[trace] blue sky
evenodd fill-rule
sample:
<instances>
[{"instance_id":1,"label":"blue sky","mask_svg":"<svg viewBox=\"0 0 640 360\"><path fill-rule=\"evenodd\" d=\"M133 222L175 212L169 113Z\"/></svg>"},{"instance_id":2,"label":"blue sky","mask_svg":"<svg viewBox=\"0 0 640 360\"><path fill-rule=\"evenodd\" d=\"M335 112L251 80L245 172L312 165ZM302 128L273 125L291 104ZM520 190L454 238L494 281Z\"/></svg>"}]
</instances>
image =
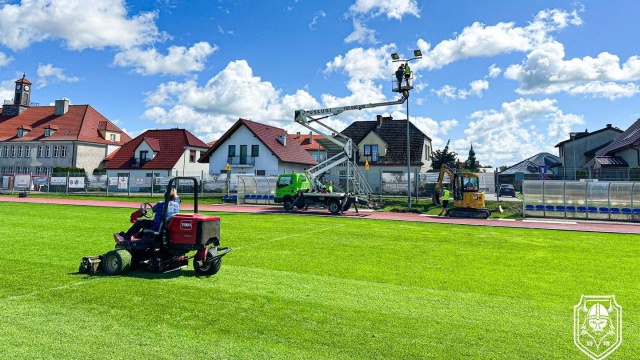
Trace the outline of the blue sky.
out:
<instances>
[{"instance_id":1,"label":"blue sky","mask_svg":"<svg viewBox=\"0 0 640 360\"><path fill-rule=\"evenodd\" d=\"M556 143L567 139L570 131L598 130L610 123L624 130L639 118L640 49L635 45L640 34L640 2L631 0L541 1L477 1L359 0L343 1L165 0L129 1L107 0L58 0L0 1L0 97L12 100L14 83L24 73L34 84L31 100L45 106L65 97L73 104L89 104L134 137L147 129L179 127L186 128L207 142L216 139L241 117L295 131L308 132L294 123L293 114L296 109L312 109L386 101L399 97L390 90L396 65L389 56L395 51L406 57L419 48L425 56L411 63L417 81L409 99L410 120L433 140L434 149L441 149L451 138L451 148L465 161L471 142L482 165L510 165L544 150L557 154ZM373 120L378 113L405 120L406 107L398 106L344 113L326 122L340 131L354 121Z\"/></svg>"}]
</instances>

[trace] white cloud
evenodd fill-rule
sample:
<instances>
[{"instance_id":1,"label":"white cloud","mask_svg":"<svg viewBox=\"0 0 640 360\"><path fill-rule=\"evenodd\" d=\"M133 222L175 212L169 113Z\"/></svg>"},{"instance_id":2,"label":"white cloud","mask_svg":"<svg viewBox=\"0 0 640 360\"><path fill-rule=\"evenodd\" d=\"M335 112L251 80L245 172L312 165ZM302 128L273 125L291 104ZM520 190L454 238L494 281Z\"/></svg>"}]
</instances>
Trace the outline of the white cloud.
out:
<instances>
[{"instance_id":1,"label":"white cloud","mask_svg":"<svg viewBox=\"0 0 640 360\"><path fill-rule=\"evenodd\" d=\"M366 26L366 20L381 16L385 16L389 19L401 21L406 16L410 15L420 18L420 12L417 5L417 0L356 0L355 4L351 5L348 12L345 16L353 19L354 30L344 41L348 43L356 42L361 43L369 43L373 44L377 43L375 31Z\"/></svg>"},{"instance_id":2,"label":"white cloud","mask_svg":"<svg viewBox=\"0 0 640 360\"><path fill-rule=\"evenodd\" d=\"M369 48L365 49L360 47L351 49L344 55L338 55L331 61L327 63L324 73L329 74L333 72L342 73L346 74L350 79L359 81L376 80L388 80L392 78L389 54L395 51L395 45L391 44L382 46L378 48Z\"/></svg>"},{"instance_id":3,"label":"white cloud","mask_svg":"<svg viewBox=\"0 0 640 360\"><path fill-rule=\"evenodd\" d=\"M375 36L375 31L368 28L362 22L355 20L353 22L354 27L354 31L345 38L344 42L347 43L357 42L358 43L369 43L374 44L378 42Z\"/></svg>"},{"instance_id":4,"label":"white cloud","mask_svg":"<svg viewBox=\"0 0 640 360\"><path fill-rule=\"evenodd\" d=\"M565 92L612 98L624 96L631 96L637 92L637 87L632 84L621 85L613 83L619 81L627 82L640 80L640 57L632 56L621 66L619 57L606 52L601 53L595 58L589 56L564 60L565 54L564 47L561 43L553 41L539 46L529 53L523 64L511 65L505 70L505 77L519 82L520 86L517 92L521 94L551 94L559 92Z\"/></svg>"},{"instance_id":5,"label":"white cloud","mask_svg":"<svg viewBox=\"0 0 640 360\"><path fill-rule=\"evenodd\" d=\"M360 16L362 15L372 17L385 16L390 19L401 20L404 16L411 15L420 18L420 13L417 4L417 0L356 0L355 4L351 5L349 9L350 13L354 16Z\"/></svg>"},{"instance_id":6,"label":"white cloud","mask_svg":"<svg viewBox=\"0 0 640 360\"><path fill-rule=\"evenodd\" d=\"M512 52L528 52L540 44L550 41L549 33L563 29L570 25L580 25L582 22L576 11L570 12L555 9L541 11L536 15L533 21L524 27L516 27L513 22L505 23L501 22L495 25L488 26L477 22L466 28L454 39L444 40L431 49L431 44L422 39L418 40L418 47L423 51L423 58L416 62L417 68L438 69L457 60L474 57L489 57Z\"/></svg>"},{"instance_id":7,"label":"white cloud","mask_svg":"<svg viewBox=\"0 0 640 360\"><path fill-rule=\"evenodd\" d=\"M315 30L317 22L322 18L326 17L326 13L323 11L319 11L315 13L313 18L310 24L309 23L309 27L311 30Z\"/></svg>"},{"instance_id":8,"label":"white cloud","mask_svg":"<svg viewBox=\"0 0 640 360\"><path fill-rule=\"evenodd\" d=\"M457 89L456 87L449 85L445 85L440 89L434 91L439 97L446 100L449 99L465 99L470 96L482 97L484 91L489 89L489 85L488 81L484 80L475 80L469 83L469 89Z\"/></svg>"},{"instance_id":9,"label":"white cloud","mask_svg":"<svg viewBox=\"0 0 640 360\"><path fill-rule=\"evenodd\" d=\"M157 74L170 75L183 75L191 72L203 70L206 59L218 49L217 45L212 46L207 42L199 42L188 48L181 46L173 46L169 47L167 56L163 56L154 48L146 50L135 48L130 49L117 53L114 58L114 64L118 66L130 66L135 67L136 72L143 75L153 75Z\"/></svg>"},{"instance_id":10,"label":"white cloud","mask_svg":"<svg viewBox=\"0 0 640 360\"><path fill-rule=\"evenodd\" d=\"M573 114L564 114L557 106L557 100L546 99L538 101L526 99L518 99L512 102L503 103L500 110L493 110L477 111L470 115L471 120L464 132L466 138L454 140L452 144L452 149L460 154L467 154L469 147L469 143L473 143L477 158L482 164L499 165L507 164L511 165L525 158L532 156L541 151L554 152L554 144L566 138L573 125L584 125L584 120L581 116Z\"/></svg>"},{"instance_id":11,"label":"white cloud","mask_svg":"<svg viewBox=\"0 0 640 360\"><path fill-rule=\"evenodd\" d=\"M492 64L489 69L489 74L486 76L489 78L495 78L501 74L502 73L502 69L497 66L495 65L497 64Z\"/></svg>"},{"instance_id":12,"label":"white cloud","mask_svg":"<svg viewBox=\"0 0 640 360\"><path fill-rule=\"evenodd\" d=\"M318 103L307 91L299 90L293 94L284 95L270 83L254 75L252 69L244 59L228 63L226 68L212 78L203 86L198 86L194 79L183 82L170 82L162 84L152 93L146 95L148 108L145 112L143 118L168 126L178 126L190 129L197 135L208 140L218 139L239 118L245 118L280 127L291 126L294 121L294 110L299 109L311 109L319 107Z\"/></svg>"},{"instance_id":13,"label":"white cloud","mask_svg":"<svg viewBox=\"0 0 640 360\"><path fill-rule=\"evenodd\" d=\"M49 79L52 78L57 81L74 83L79 81L81 79L78 77L65 75L63 69L55 67L51 64L39 64L37 71L38 79L37 84L38 84L37 88L42 88L48 85Z\"/></svg>"},{"instance_id":14,"label":"white cloud","mask_svg":"<svg viewBox=\"0 0 640 360\"><path fill-rule=\"evenodd\" d=\"M12 57L8 57L5 53L1 52L0 53L0 67L8 65L8 64L14 60L14 58Z\"/></svg>"},{"instance_id":15,"label":"white cloud","mask_svg":"<svg viewBox=\"0 0 640 360\"><path fill-rule=\"evenodd\" d=\"M151 43L166 36L159 32L154 22L157 16L157 12L149 12L141 13L135 16L128 16L125 0L94 0L90 1L82 0L30 0L23 1L19 4L4 4L0 10L0 43L13 50L18 50L26 48L32 43L46 40L62 39L69 49L80 50L88 48L99 49L110 46L121 48L128 48Z\"/></svg>"}]
</instances>

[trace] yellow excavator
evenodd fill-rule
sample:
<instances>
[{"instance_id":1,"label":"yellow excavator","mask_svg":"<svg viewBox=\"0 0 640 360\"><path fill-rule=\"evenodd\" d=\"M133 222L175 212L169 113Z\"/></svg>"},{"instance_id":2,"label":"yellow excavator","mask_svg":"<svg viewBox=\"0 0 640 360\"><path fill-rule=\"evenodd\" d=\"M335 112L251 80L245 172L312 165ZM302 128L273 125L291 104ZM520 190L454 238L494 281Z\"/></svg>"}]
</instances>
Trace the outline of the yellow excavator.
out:
<instances>
[{"instance_id":1,"label":"yellow excavator","mask_svg":"<svg viewBox=\"0 0 640 360\"><path fill-rule=\"evenodd\" d=\"M454 207L447 210L445 216L460 218L478 218L485 219L489 217L492 211L485 207L485 194L478 191L479 187L479 178L477 173L465 172L459 173L443 163L440 170L438 179L432 199L434 204L440 204L440 194L443 185L444 175L447 174L451 181ZM501 206L497 211L502 212Z\"/></svg>"}]
</instances>

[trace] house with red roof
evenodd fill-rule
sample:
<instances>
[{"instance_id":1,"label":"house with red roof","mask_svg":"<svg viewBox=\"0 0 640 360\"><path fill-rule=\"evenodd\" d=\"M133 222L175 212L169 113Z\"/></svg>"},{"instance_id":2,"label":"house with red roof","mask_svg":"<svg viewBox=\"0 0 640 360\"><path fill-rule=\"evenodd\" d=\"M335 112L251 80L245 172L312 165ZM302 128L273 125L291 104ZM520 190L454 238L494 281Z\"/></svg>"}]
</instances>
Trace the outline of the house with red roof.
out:
<instances>
[{"instance_id":1,"label":"house with red roof","mask_svg":"<svg viewBox=\"0 0 640 360\"><path fill-rule=\"evenodd\" d=\"M208 165L197 161L208 148L207 144L185 129L172 128L174 129L164 129L148 130L125 144L111 157L105 167L111 184L111 179L126 177L130 179L132 187L150 187L152 178L168 178L174 176L193 176L199 178L208 171Z\"/></svg>"},{"instance_id":2,"label":"house with red roof","mask_svg":"<svg viewBox=\"0 0 640 360\"><path fill-rule=\"evenodd\" d=\"M68 167L83 168L88 173L102 166L109 155L131 139L127 134L89 105L70 105L68 100L56 100L54 106L43 106L30 102L31 97L32 83L24 76L15 82L15 94L13 100L5 100L0 115L0 171L1 175L26 174L41 174L50 175L54 167Z\"/></svg>"},{"instance_id":3,"label":"house with red roof","mask_svg":"<svg viewBox=\"0 0 640 360\"><path fill-rule=\"evenodd\" d=\"M299 131L295 134L290 134L291 137L297 142L319 163L327 159L327 150L317 141L325 138L321 135L313 135L312 133L306 134L301 134Z\"/></svg>"},{"instance_id":4,"label":"house with red roof","mask_svg":"<svg viewBox=\"0 0 640 360\"><path fill-rule=\"evenodd\" d=\"M283 129L240 118L234 125L203 154L199 161L203 163L208 163L210 174L226 173L227 163L233 174L262 175L272 176L282 173L288 173L293 171L302 172L316 165L317 161L297 142Z\"/></svg>"}]
</instances>

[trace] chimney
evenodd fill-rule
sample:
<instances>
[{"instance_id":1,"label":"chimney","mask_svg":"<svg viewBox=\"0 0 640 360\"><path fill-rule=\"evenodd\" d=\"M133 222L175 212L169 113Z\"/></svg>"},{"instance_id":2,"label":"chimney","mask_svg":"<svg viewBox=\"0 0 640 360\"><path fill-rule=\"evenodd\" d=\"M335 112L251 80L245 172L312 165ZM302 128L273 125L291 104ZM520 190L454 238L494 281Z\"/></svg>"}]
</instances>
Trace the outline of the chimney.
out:
<instances>
[{"instance_id":1,"label":"chimney","mask_svg":"<svg viewBox=\"0 0 640 360\"><path fill-rule=\"evenodd\" d=\"M55 100L54 115L58 116L63 115L68 111L69 105L69 100L67 99L62 99L60 100Z\"/></svg>"},{"instance_id":2,"label":"chimney","mask_svg":"<svg viewBox=\"0 0 640 360\"><path fill-rule=\"evenodd\" d=\"M377 123L377 127L380 128L382 124L383 119L382 115L377 115L377 120L376 118Z\"/></svg>"},{"instance_id":3,"label":"chimney","mask_svg":"<svg viewBox=\"0 0 640 360\"><path fill-rule=\"evenodd\" d=\"M612 124L606 124L606 128L611 128L612 126Z\"/></svg>"}]
</instances>

